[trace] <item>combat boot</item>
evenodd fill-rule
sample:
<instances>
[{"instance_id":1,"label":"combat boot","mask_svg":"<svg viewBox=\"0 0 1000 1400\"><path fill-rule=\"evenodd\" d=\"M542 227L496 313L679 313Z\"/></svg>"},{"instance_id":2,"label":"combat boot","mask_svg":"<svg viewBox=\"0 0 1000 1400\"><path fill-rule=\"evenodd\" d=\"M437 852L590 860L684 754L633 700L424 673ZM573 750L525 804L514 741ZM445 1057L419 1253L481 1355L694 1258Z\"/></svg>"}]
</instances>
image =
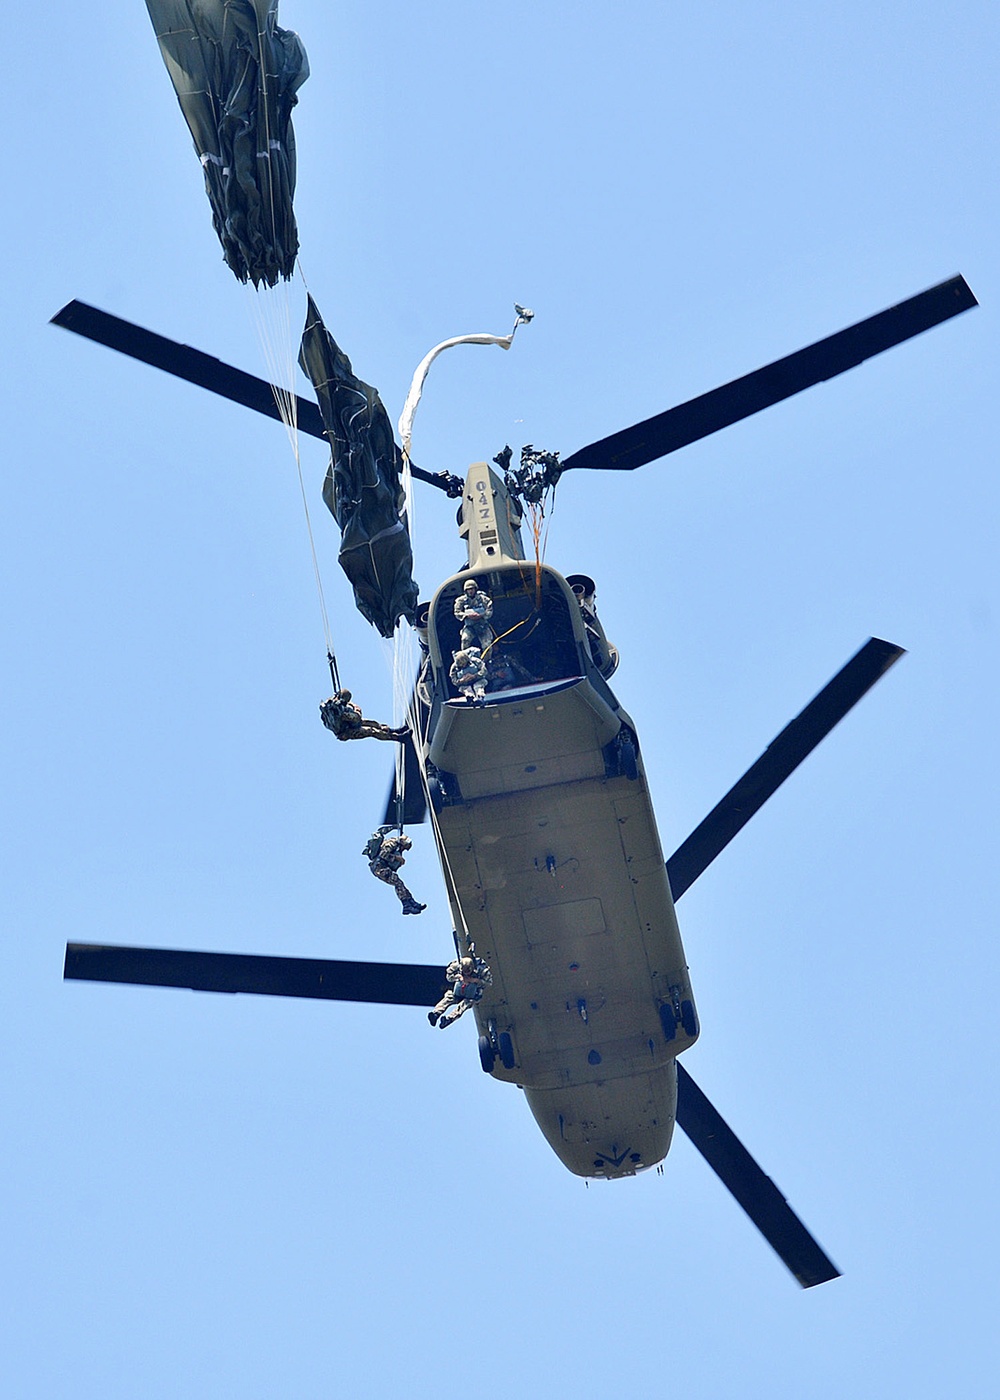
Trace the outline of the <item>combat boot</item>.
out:
<instances>
[{"instance_id":1,"label":"combat boot","mask_svg":"<svg viewBox=\"0 0 1000 1400\"><path fill-rule=\"evenodd\" d=\"M410 897L402 902L402 913L405 915L412 914L414 915L419 914L427 908L426 904L417 902L414 898Z\"/></svg>"}]
</instances>

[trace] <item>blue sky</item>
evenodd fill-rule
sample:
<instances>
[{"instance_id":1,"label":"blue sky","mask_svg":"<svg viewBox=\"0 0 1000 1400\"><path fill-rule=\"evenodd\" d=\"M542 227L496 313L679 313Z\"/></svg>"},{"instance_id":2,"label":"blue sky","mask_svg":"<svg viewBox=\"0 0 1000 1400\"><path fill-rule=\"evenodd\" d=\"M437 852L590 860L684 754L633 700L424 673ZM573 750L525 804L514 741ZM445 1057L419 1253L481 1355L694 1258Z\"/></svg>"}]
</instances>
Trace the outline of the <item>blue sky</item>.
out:
<instances>
[{"instance_id":1,"label":"blue sky","mask_svg":"<svg viewBox=\"0 0 1000 1400\"><path fill-rule=\"evenodd\" d=\"M328 677L294 463L281 428L46 325L75 296L262 373L248 299L221 262L197 165L142 4L115 0L94 12L55 0L9 48L3 367L7 458L4 522L4 973L2 989L2 1390L17 1398L429 1396L455 1386L520 1396L695 1391L706 1400L984 1394L996 1369L997 581L996 9L981 3L668 4L338 5L286 0L280 18L302 34L313 67L296 113L303 269L328 324L395 417L420 356L445 335L508 329L515 299L538 312L511 352L457 349L435 365L416 423L414 459L452 472L524 441L566 453L963 271L982 307L869 364L620 482L578 472L559 487L547 558L597 578L602 621L624 655L614 688L637 721L665 848L672 850L780 729L871 633L909 652L686 895L678 909L704 1030L686 1064L844 1271L844 1279L802 1295L685 1139L678 1138L663 1175L584 1189L552 1156L517 1093L480 1073L470 1024L442 1038L415 1012L60 982L66 939L383 960L444 961L451 929L428 831L407 866L427 914L404 922L357 852L382 809L385 750L335 745L316 715ZM392 699L381 643L352 607L319 506L314 517L343 676L374 714ZM425 597L461 560L449 503L425 489L416 498L417 571ZM315 501L324 465L322 445L305 443L302 462Z\"/></svg>"}]
</instances>

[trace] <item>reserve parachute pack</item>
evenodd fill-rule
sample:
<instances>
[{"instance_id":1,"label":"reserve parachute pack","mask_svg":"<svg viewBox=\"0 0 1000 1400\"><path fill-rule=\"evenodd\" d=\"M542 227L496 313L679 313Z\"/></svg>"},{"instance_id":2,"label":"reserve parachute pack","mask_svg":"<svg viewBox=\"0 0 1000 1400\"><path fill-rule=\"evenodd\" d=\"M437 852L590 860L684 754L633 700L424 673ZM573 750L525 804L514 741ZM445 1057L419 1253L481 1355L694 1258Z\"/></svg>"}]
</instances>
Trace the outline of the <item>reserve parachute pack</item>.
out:
<instances>
[{"instance_id":1,"label":"reserve parachute pack","mask_svg":"<svg viewBox=\"0 0 1000 1400\"><path fill-rule=\"evenodd\" d=\"M380 853L385 836L392 830L393 826L383 826L376 830L368 840L361 854L370 861L375 860Z\"/></svg>"}]
</instances>

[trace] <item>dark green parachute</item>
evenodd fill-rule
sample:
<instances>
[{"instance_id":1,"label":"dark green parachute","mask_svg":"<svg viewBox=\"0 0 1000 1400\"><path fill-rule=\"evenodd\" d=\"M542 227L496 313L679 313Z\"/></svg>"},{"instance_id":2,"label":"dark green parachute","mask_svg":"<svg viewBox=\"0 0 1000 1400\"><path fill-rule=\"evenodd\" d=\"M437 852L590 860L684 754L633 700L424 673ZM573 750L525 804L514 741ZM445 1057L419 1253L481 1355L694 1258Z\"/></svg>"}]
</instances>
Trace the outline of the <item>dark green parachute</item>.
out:
<instances>
[{"instance_id":1,"label":"dark green parachute","mask_svg":"<svg viewBox=\"0 0 1000 1400\"><path fill-rule=\"evenodd\" d=\"M240 280L271 286L293 276L298 240L292 204L295 184L295 150L290 117L298 89L310 73L305 52L298 35L277 26L278 0L146 0L161 51L202 164L215 227L228 265Z\"/></svg>"},{"instance_id":2,"label":"dark green parachute","mask_svg":"<svg viewBox=\"0 0 1000 1400\"><path fill-rule=\"evenodd\" d=\"M412 576L413 561L400 476L402 459L385 409L376 390L356 378L347 355L342 352L324 324L310 296L299 361L314 386L333 459L323 486L323 498L342 530L339 561L353 586L357 607L384 637L391 638L398 618L414 621L419 592Z\"/></svg>"}]
</instances>

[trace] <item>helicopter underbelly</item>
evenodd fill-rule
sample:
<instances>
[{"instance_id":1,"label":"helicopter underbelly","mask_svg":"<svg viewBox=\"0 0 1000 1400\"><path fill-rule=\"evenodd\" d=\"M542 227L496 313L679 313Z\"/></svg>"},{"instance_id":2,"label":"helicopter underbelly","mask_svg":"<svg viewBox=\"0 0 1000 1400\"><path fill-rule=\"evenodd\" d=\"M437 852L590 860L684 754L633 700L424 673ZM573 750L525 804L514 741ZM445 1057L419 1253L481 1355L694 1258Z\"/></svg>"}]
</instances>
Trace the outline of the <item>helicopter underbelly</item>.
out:
<instances>
[{"instance_id":1,"label":"helicopter underbelly","mask_svg":"<svg viewBox=\"0 0 1000 1400\"><path fill-rule=\"evenodd\" d=\"M636 776L608 772L607 748L625 719L582 679L555 692L451 710L448 724L436 726L431 759L456 778L464 799L443 807L436 817L456 929L467 928L495 979L474 1012L482 1035L507 1036L508 1066L497 1060L493 1075L521 1086L548 1141L570 1170L585 1176L631 1174L662 1159L669 1145L676 1105L675 1055L694 1043L697 1026L687 969L641 761L631 770Z\"/></svg>"},{"instance_id":2,"label":"helicopter underbelly","mask_svg":"<svg viewBox=\"0 0 1000 1400\"><path fill-rule=\"evenodd\" d=\"M675 1061L671 1058L668 1063L652 1070L615 1079L541 1090L525 1087L525 1094L534 1116L551 1147L570 1171L579 1176L611 1178L634 1174L663 1160L669 1148L676 1114L677 1082Z\"/></svg>"}]
</instances>

